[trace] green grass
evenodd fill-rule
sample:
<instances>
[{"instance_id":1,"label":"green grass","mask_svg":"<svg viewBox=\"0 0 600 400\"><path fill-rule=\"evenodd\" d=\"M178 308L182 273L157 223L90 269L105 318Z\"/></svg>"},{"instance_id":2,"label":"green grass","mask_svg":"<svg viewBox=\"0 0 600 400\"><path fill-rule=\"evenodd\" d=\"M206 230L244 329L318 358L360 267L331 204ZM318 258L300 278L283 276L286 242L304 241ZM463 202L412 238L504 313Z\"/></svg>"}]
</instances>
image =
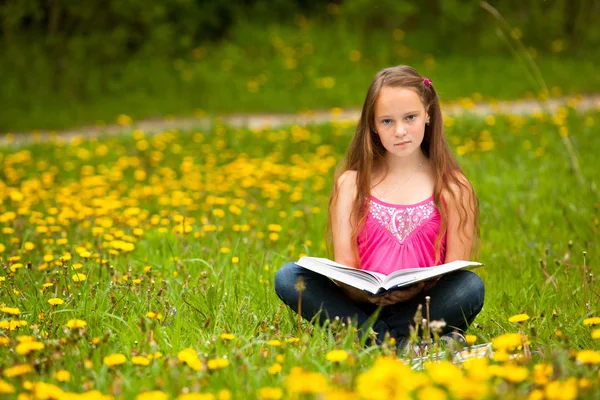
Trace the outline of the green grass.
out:
<instances>
[{"instance_id":1,"label":"green grass","mask_svg":"<svg viewBox=\"0 0 600 400\"><path fill-rule=\"evenodd\" d=\"M299 344L286 344L284 339L298 336L296 316L283 306L273 291L272 282L277 267L304 254L325 256L324 237L327 201L333 172L349 141L353 126L336 124L257 131L218 126L209 132L165 132L145 138L141 133L98 140L80 140L71 144L42 143L22 148L2 148L0 154L0 220L3 266L0 303L21 309L20 318L6 315L2 318L24 320L29 325L16 331L2 331L9 343L0 347L0 370L22 362L36 367L23 379L53 383L65 390L77 392L93 389L130 398L142 391L158 389L175 396L185 391L214 393L227 388L235 398L253 398L261 386L284 387L294 381L317 379L293 375L293 366L324 374L333 386L354 390L357 376L371 368L376 355L392 353L391 347L361 347L354 332L343 327L320 329L303 322ZM591 398L600 392L596 366L577 366L568 350L600 349L600 342L592 339L583 319L598 314L598 296L588 289L598 287L599 225L596 154L600 151L600 112L581 115L569 109L565 122L581 164L585 185L578 184L551 117L527 118L498 115L493 121L467 117L453 120L446 132L481 201L482 261L487 265L479 272L486 284L486 303L470 332L482 343L506 332L524 331L540 354L524 365L529 369L542 359L554 365L554 381L571 377L592 379ZM178 359L177 353L190 346L203 361L226 356L231 364L222 369L194 371ZM533 390L532 377L519 385L498 383L490 393L518 398ZM24 356L15 353L16 335L34 335L46 348ZM136 354L152 354L159 350L164 356L146 366L135 366L129 360ZM347 349L350 359L338 365L325 360L325 352L335 349ZM115 368L103 364L103 356L121 352L129 361ZM585 292L583 286L582 252L587 251L587 268L594 273ZM525 312L532 318L522 326L507 323L508 316ZM73 317L87 321L87 327L79 333L64 326ZM58 383L53 376L61 368L71 372L71 382ZM548 283L539 265L542 259L554 283ZM268 368L279 361L283 371L270 376ZM163 314L159 323L144 316L150 311ZM21 391L22 379L2 377ZM124 251L119 240L136 244L134 251ZM66 303L52 307L46 302L56 296ZM73 282L73 273L85 273L86 281ZM231 343L220 338L225 331L236 336ZM60 263L65 252L70 252L73 259ZM268 343L275 338L284 342L280 347ZM43 261L45 254L53 254L53 261ZM83 246L93 255L83 258ZM176 231L188 225L187 235ZM54 286L41 290L46 281ZM27 251L26 241L35 246Z\"/></svg>"},{"instance_id":2,"label":"green grass","mask_svg":"<svg viewBox=\"0 0 600 400\"><path fill-rule=\"evenodd\" d=\"M176 60L132 58L126 61L100 66L83 61L65 65L66 71L58 76L53 75L50 61L23 48L23 58L28 60L26 76L21 69L10 68L6 60L0 62L0 74L6 78L0 92L0 132L25 132L37 129L61 129L115 122L118 115L127 114L137 119L195 115L199 110L212 114L239 112L293 112L318 109L360 107L371 79L378 70L391 65L408 64L430 78L444 101L451 101L466 97L486 100L495 99L513 99L538 95L541 87L532 81L520 62L507 51L490 50L486 53L474 54L467 51L454 53L425 51L418 43L435 40L425 32L406 32L404 38L395 41L392 30L372 31L367 39L360 31L336 23L326 26L311 22L304 26L238 24L223 42L208 45ZM594 51L583 57L565 53L555 54L534 50L538 55L535 61L553 95L564 95L599 92L600 84L594 68L600 60ZM354 50L359 56L352 61L350 56Z\"/></svg>"}]
</instances>

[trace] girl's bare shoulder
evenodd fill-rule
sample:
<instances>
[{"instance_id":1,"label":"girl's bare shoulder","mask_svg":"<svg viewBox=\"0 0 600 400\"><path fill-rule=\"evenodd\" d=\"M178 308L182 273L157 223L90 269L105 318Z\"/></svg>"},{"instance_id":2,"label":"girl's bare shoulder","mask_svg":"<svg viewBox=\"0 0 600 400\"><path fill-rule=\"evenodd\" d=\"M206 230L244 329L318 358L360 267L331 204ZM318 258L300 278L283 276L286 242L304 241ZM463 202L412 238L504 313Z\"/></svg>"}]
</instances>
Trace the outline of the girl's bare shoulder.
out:
<instances>
[{"instance_id":1,"label":"girl's bare shoulder","mask_svg":"<svg viewBox=\"0 0 600 400\"><path fill-rule=\"evenodd\" d=\"M338 178L336 183L338 190L351 190L356 188L357 170L345 170Z\"/></svg>"}]
</instances>

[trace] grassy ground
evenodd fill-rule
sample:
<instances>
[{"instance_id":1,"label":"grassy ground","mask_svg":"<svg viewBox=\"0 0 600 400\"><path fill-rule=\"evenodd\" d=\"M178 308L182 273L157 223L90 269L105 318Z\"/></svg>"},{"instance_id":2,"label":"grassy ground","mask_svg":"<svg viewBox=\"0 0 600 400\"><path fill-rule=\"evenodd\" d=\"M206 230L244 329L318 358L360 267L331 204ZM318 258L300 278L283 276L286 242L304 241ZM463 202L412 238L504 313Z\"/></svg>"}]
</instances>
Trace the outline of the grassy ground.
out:
<instances>
[{"instance_id":1,"label":"grassy ground","mask_svg":"<svg viewBox=\"0 0 600 400\"><path fill-rule=\"evenodd\" d=\"M325 256L323 237L331 176L349 141L353 127L338 124L262 131L217 127L211 132L165 132L149 137L138 131L124 137L61 144L44 143L17 150L2 148L0 154L0 254L3 270L0 274L2 329L0 337L0 392L32 392L39 398L48 393L98 391L130 399L144 391L140 398L165 398L190 392L207 394L191 398L310 398L314 392L326 393L326 398L388 398L401 395L419 398L524 398L560 392L567 399L574 392L591 399L600 394L600 341L591 337L598 312L599 200L597 189L600 112L581 115L564 108L556 116L540 115L528 119L514 116L447 119L447 134L481 201L482 261L487 265L479 272L486 284L486 305L469 333L480 343L495 339L496 361L470 364L463 371L447 363L428 366L425 373L410 372L394 361L375 359L393 353L393 346L361 347L353 330L338 326L331 329L314 328L303 322L299 333L296 318L278 301L271 283L277 267L304 254ZM586 183L579 184L558 132L571 138ZM507 322L510 315L526 313L531 318L521 324ZM503 359L510 353L521 354L513 363ZM583 251L587 252L587 271L583 266ZM530 359L523 347L536 351ZM583 282L584 271L590 272L587 284Z\"/></svg>"},{"instance_id":2,"label":"grassy ground","mask_svg":"<svg viewBox=\"0 0 600 400\"><path fill-rule=\"evenodd\" d=\"M513 99L539 95L543 88L530 76L521 58L515 58L507 51L490 50L487 54L428 52L422 48L435 48L436 38L426 32L374 31L365 36L363 32L337 23L326 27L303 19L295 25L277 25L259 26L238 24L224 42L199 48L177 60L137 59L103 65L85 65L85 61L64 64L65 72L52 74L52 62L23 50L27 65L16 70L0 59L0 75L6 78L0 90L0 132L25 132L37 129L63 129L86 125L114 123L118 115L127 114L135 119L193 115L199 113L262 112L294 112L309 109L328 109L334 107L359 107L364 98L368 84L378 70L387 66L401 64L411 65L431 79L445 102L466 97L478 100ZM559 53L530 49L552 96L600 92L600 83L595 67L600 60L595 52L589 52L583 57L563 52Z\"/></svg>"}]
</instances>

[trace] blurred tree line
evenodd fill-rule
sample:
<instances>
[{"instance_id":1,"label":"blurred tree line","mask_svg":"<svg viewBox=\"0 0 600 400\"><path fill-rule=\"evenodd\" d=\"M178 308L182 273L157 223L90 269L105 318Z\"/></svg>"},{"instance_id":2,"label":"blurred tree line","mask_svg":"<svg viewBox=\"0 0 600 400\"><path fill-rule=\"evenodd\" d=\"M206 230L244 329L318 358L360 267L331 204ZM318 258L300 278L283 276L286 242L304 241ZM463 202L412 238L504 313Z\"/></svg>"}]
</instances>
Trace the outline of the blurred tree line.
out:
<instances>
[{"instance_id":1,"label":"blurred tree line","mask_svg":"<svg viewBox=\"0 0 600 400\"><path fill-rule=\"evenodd\" d=\"M0 72L7 77L0 91L1 96L8 99L12 94L44 85L51 85L55 90L61 88L61 82L68 82L67 97L77 98L86 91L83 86L96 85L85 72L89 70L101 71L106 66L122 65L132 58L148 61L150 67L152 60L173 60L186 57L199 46L227 41L237 22L254 25L257 33L270 24L290 24L300 16L316 24L338 25L347 31L359 32L364 39L363 46L367 46L374 32L399 30L419 33L410 36L421 53L431 53L437 56L455 52L471 54L506 52L506 43L496 32L497 21L475 0L335 0L328 2L312 0L60 0L0 0ZM600 0L551 0L545 1L489 0L516 29L511 33L514 38L523 37L526 44L542 52L559 49L575 56L597 51L600 40L600 25L596 22L600 11ZM111 90L101 76L97 85L100 91Z\"/></svg>"}]
</instances>

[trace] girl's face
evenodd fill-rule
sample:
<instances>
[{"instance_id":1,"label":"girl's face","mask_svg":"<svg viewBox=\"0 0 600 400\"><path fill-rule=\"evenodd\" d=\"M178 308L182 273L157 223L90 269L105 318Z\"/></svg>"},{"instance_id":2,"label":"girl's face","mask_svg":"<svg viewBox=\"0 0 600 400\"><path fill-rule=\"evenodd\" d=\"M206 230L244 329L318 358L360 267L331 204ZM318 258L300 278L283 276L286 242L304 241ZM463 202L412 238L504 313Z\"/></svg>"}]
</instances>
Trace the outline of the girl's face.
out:
<instances>
[{"instance_id":1,"label":"girl's face","mask_svg":"<svg viewBox=\"0 0 600 400\"><path fill-rule=\"evenodd\" d=\"M424 137L425 125L429 117L418 94L412 89L400 87L383 87L380 92L375 105L375 125L376 131L384 147L390 155L401 157L409 156L419 149Z\"/></svg>"}]
</instances>

